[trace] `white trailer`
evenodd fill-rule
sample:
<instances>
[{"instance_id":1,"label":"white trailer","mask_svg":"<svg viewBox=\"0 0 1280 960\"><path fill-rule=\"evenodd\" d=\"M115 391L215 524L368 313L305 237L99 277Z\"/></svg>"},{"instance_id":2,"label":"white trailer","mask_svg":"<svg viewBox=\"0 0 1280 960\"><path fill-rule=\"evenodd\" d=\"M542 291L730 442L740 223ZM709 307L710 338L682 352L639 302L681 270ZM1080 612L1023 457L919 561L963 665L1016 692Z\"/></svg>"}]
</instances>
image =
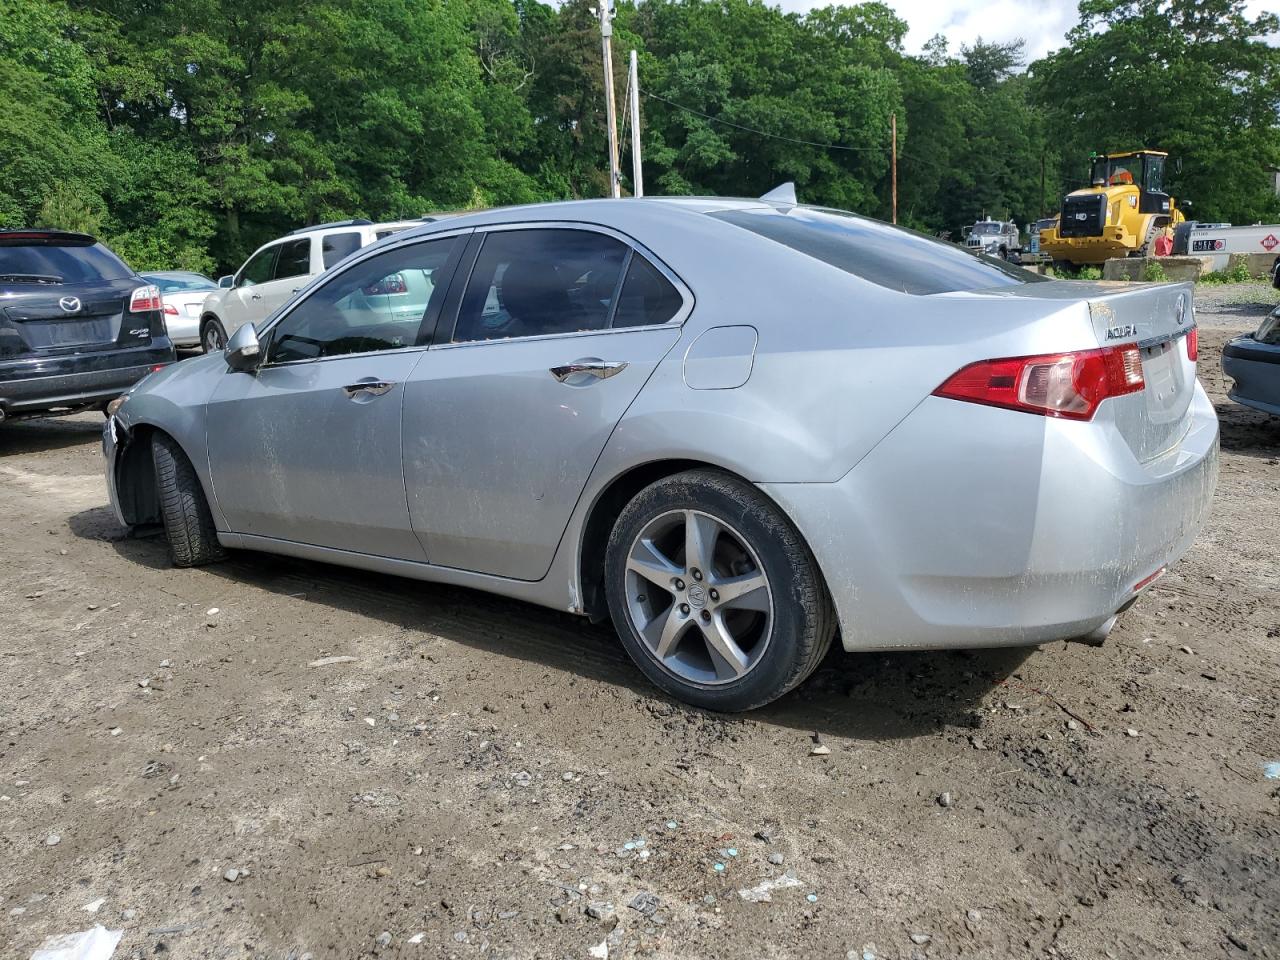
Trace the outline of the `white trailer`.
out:
<instances>
[{"instance_id":1,"label":"white trailer","mask_svg":"<svg viewBox=\"0 0 1280 960\"><path fill-rule=\"evenodd\" d=\"M1280 224L1244 226L1232 226L1221 224L1198 224L1191 229L1188 239L1187 255L1213 258L1213 270L1222 271L1227 269L1231 254L1274 254L1280 259Z\"/></svg>"}]
</instances>

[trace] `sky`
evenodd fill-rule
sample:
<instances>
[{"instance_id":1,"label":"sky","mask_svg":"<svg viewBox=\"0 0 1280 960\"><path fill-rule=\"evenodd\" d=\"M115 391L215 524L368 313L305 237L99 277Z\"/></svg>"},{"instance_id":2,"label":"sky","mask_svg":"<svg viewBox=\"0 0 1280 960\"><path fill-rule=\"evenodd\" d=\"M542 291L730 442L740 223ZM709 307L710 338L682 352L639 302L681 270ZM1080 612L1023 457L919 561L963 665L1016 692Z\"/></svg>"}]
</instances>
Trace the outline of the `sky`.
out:
<instances>
[{"instance_id":1,"label":"sky","mask_svg":"<svg viewBox=\"0 0 1280 960\"><path fill-rule=\"evenodd\" d=\"M932 36L941 33L949 40L951 52L958 53L961 44L971 44L980 36L986 41L1000 42L1021 38L1026 41L1027 62L1031 62L1063 45L1065 33L1077 22L1077 0L885 0L911 27L906 43L908 52L917 53ZM1280 0L1251 0L1246 6L1251 16L1266 11L1280 12ZM814 6L825 5L832 0L781 0L781 6L788 11L802 11ZM1270 42L1279 43L1280 38L1272 37Z\"/></svg>"}]
</instances>

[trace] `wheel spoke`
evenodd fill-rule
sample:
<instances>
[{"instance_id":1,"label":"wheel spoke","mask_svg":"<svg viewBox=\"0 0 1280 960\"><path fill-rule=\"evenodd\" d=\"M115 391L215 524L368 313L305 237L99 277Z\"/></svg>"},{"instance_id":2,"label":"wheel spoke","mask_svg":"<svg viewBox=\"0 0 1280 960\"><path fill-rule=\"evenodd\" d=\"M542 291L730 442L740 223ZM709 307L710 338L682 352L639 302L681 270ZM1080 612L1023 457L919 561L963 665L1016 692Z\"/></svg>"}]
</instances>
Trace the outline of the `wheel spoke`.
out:
<instances>
[{"instance_id":1,"label":"wheel spoke","mask_svg":"<svg viewBox=\"0 0 1280 960\"><path fill-rule=\"evenodd\" d=\"M685 553L685 568L689 570L697 568L707 575L711 572L715 546L721 529L719 524L709 516L691 511L685 511L685 532L686 536Z\"/></svg>"},{"instance_id":2,"label":"wheel spoke","mask_svg":"<svg viewBox=\"0 0 1280 960\"><path fill-rule=\"evenodd\" d=\"M739 576L715 581L713 585L719 596L718 605L723 608L743 609L764 612L770 611L770 602L766 578L759 570Z\"/></svg>"},{"instance_id":3,"label":"wheel spoke","mask_svg":"<svg viewBox=\"0 0 1280 960\"><path fill-rule=\"evenodd\" d=\"M650 539L642 539L636 542L627 561L627 569L670 593L672 589L672 579L683 574L683 570L663 554Z\"/></svg>"},{"instance_id":4,"label":"wheel spoke","mask_svg":"<svg viewBox=\"0 0 1280 960\"><path fill-rule=\"evenodd\" d=\"M666 612L655 617L647 624L643 631L646 641L659 660L663 660L673 652L681 636L690 623L689 619L680 613L678 607L673 605Z\"/></svg>"},{"instance_id":5,"label":"wheel spoke","mask_svg":"<svg viewBox=\"0 0 1280 960\"><path fill-rule=\"evenodd\" d=\"M713 616L709 622L703 622L699 625L719 679L724 680L733 679L745 673L749 664L749 658L732 636L725 625L722 617L718 614Z\"/></svg>"}]
</instances>

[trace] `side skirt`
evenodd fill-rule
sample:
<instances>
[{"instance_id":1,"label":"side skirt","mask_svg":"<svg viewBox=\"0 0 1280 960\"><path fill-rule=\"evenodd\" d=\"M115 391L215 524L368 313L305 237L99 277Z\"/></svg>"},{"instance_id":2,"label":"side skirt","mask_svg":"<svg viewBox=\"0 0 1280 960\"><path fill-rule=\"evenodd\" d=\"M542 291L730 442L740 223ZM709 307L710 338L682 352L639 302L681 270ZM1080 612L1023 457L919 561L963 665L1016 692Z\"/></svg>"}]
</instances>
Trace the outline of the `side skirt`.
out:
<instances>
[{"instance_id":1,"label":"side skirt","mask_svg":"<svg viewBox=\"0 0 1280 960\"><path fill-rule=\"evenodd\" d=\"M470 588L579 615L585 613L571 584L565 584L563 590L557 590L547 579L532 582L515 580L425 563L384 557L272 538L218 531L219 542L226 548L252 550L344 566L411 579Z\"/></svg>"}]
</instances>

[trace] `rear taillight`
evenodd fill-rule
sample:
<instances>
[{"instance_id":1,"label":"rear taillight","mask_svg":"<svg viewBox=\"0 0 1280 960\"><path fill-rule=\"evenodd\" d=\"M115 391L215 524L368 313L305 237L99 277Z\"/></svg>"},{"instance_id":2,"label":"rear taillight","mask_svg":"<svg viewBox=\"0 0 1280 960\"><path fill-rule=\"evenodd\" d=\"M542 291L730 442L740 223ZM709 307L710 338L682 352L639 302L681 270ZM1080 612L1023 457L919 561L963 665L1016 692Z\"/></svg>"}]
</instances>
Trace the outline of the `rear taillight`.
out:
<instances>
[{"instance_id":1,"label":"rear taillight","mask_svg":"<svg viewBox=\"0 0 1280 960\"><path fill-rule=\"evenodd\" d=\"M161 310L163 305L159 288L153 284L133 289L128 310L133 313L150 311Z\"/></svg>"},{"instance_id":2,"label":"rear taillight","mask_svg":"<svg viewBox=\"0 0 1280 960\"><path fill-rule=\"evenodd\" d=\"M1087 351L981 361L964 367L933 392L937 396L1059 418L1090 420L1104 399L1144 390L1145 384L1139 347L1131 344Z\"/></svg>"},{"instance_id":3,"label":"rear taillight","mask_svg":"<svg viewBox=\"0 0 1280 960\"><path fill-rule=\"evenodd\" d=\"M164 304L164 314L171 316L178 316L179 312L175 306L171 304Z\"/></svg>"},{"instance_id":4,"label":"rear taillight","mask_svg":"<svg viewBox=\"0 0 1280 960\"><path fill-rule=\"evenodd\" d=\"M1186 349L1188 358L1193 362L1198 361L1198 328L1194 327L1188 331L1186 338Z\"/></svg>"}]
</instances>

